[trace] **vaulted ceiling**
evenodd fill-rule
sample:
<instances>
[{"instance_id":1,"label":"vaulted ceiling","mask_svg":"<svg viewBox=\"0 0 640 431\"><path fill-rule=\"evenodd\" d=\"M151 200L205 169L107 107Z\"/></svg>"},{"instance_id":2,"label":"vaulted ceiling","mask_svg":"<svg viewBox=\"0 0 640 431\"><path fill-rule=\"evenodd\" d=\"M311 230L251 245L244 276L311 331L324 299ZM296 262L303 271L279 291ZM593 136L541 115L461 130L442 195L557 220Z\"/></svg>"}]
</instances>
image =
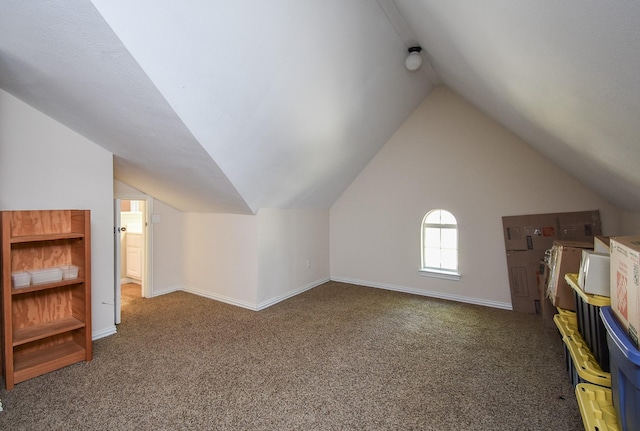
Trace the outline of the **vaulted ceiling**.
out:
<instances>
[{"instance_id":1,"label":"vaulted ceiling","mask_svg":"<svg viewBox=\"0 0 640 431\"><path fill-rule=\"evenodd\" d=\"M623 210L640 212L640 28L640 3L632 1L607 2L594 0L546 1L499 0L480 2L469 0L236 0L232 1L102 0L4 0L0 17L0 87L114 153L114 177L182 210L252 214L262 207L295 208L328 208L435 85L445 84ZM404 68L407 47L415 43L423 47L424 66L415 73Z\"/></svg>"}]
</instances>

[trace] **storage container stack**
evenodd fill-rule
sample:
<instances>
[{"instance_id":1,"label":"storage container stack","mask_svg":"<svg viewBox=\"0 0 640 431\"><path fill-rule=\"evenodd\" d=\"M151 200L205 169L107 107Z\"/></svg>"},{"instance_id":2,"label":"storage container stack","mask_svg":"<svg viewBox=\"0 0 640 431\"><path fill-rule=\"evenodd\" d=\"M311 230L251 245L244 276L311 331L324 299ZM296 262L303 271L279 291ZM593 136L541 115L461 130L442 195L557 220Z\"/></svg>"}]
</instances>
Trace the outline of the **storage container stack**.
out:
<instances>
[{"instance_id":1,"label":"storage container stack","mask_svg":"<svg viewBox=\"0 0 640 431\"><path fill-rule=\"evenodd\" d=\"M597 295L585 292L578 282L579 274L566 274L565 279L575 292L576 302L576 333L570 337L564 337L565 348L570 354L570 365L575 371L571 376L572 383L576 386L576 395L586 430L619 430L617 414L613 405L612 394L612 379L608 349L606 341L606 331L600 317L600 309L611 304L610 298L602 295Z\"/></svg>"},{"instance_id":2,"label":"storage container stack","mask_svg":"<svg viewBox=\"0 0 640 431\"><path fill-rule=\"evenodd\" d=\"M559 308L554 320L562 336L565 348L566 365L569 376L576 389L576 395L586 430L612 430L633 431L640 430L640 352L638 348L638 332L640 328L640 236L629 237L595 238L593 250L583 249L578 273L564 273L564 279L573 291L575 300L575 313Z\"/></svg>"},{"instance_id":3,"label":"storage container stack","mask_svg":"<svg viewBox=\"0 0 640 431\"><path fill-rule=\"evenodd\" d=\"M602 360L602 352L594 354L595 342L606 336L604 329L600 335L593 332L599 330L599 310L601 305L610 305L610 299L587 294L582 291L577 284L577 274L565 274L565 280L576 291L577 310L587 309L587 313L579 311L573 312L559 308L559 313L553 318L562 336L566 355L567 369L571 382L575 386L581 383L591 383L606 387L611 387L611 377L609 370L608 350L606 354L606 361ZM589 311L590 307L597 311ZM591 317L598 320L590 321Z\"/></svg>"},{"instance_id":4,"label":"storage container stack","mask_svg":"<svg viewBox=\"0 0 640 431\"><path fill-rule=\"evenodd\" d=\"M565 361L570 380L576 389L576 394L586 430L619 430L618 421L612 398L610 364L605 328L600 318L600 309L611 304L609 288L609 247L607 238L596 237L592 246L576 250L570 255L572 260L570 264L559 262L552 262L552 266L567 268L567 272L562 271L560 274L575 305L572 311L558 307L558 314L553 317L562 337L565 353ZM563 257L556 252L552 255Z\"/></svg>"}]
</instances>

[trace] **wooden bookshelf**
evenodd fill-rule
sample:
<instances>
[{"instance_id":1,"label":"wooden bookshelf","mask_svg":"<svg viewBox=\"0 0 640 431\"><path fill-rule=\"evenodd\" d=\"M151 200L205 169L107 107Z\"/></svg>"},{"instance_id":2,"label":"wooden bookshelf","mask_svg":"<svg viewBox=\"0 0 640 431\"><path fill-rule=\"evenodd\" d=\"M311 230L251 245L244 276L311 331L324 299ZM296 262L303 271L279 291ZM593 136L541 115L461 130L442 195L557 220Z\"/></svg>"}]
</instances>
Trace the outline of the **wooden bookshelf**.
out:
<instances>
[{"instance_id":1,"label":"wooden bookshelf","mask_svg":"<svg viewBox=\"0 0 640 431\"><path fill-rule=\"evenodd\" d=\"M2 287L1 306L2 330L0 334L2 350L0 363L6 387L9 391L17 383L80 361L90 361L92 357L91 324L91 307L90 210L41 210L37 211L5 211L0 213L2 226L0 237L2 249ZM55 280L51 282L14 288L11 275L14 271L29 271L59 267L65 265L78 266L78 277L71 279Z\"/></svg>"}]
</instances>

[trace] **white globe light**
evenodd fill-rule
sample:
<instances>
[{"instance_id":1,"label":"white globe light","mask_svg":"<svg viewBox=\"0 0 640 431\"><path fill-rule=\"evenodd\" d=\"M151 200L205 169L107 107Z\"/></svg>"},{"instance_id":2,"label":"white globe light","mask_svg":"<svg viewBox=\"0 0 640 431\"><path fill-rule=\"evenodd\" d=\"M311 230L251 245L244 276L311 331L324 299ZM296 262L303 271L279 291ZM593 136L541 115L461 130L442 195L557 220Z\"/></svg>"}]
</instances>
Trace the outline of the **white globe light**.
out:
<instances>
[{"instance_id":1,"label":"white globe light","mask_svg":"<svg viewBox=\"0 0 640 431\"><path fill-rule=\"evenodd\" d=\"M405 63L406 67L409 71L414 71L420 68L422 61L420 54L418 51L413 51L411 52L410 52L406 59Z\"/></svg>"}]
</instances>

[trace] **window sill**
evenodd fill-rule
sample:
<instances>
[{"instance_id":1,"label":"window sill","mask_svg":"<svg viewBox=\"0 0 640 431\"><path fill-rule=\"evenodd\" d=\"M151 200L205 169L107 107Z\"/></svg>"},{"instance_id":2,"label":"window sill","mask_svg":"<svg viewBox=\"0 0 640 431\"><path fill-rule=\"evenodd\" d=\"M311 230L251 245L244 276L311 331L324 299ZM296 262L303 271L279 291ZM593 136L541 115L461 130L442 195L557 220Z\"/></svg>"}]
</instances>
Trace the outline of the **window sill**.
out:
<instances>
[{"instance_id":1,"label":"window sill","mask_svg":"<svg viewBox=\"0 0 640 431\"><path fill-rule=\"evenodd\" d=\"M460 280L461 276L460 274L455 272L449 271L440 271L432 269L419 269L420 275L428 277L431 277L452 280Z\"/></svg>"}]
</instances>

